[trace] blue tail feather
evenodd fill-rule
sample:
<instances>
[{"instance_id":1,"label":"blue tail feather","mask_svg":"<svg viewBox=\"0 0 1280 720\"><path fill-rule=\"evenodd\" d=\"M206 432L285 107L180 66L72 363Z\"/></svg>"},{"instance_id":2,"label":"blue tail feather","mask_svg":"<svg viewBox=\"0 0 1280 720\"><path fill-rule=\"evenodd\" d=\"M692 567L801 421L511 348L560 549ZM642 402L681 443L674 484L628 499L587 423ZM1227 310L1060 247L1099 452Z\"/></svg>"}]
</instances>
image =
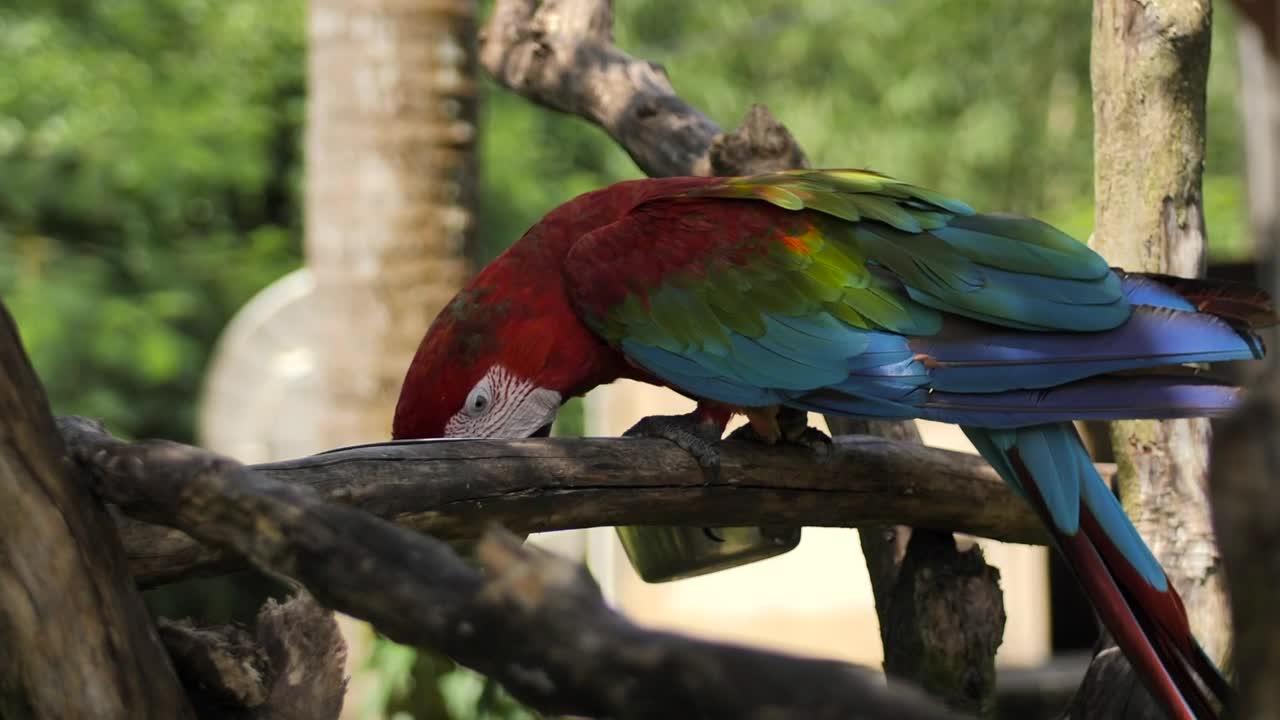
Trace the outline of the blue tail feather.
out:
<instances>
[{"instance_id":1,"label":"blue tail feather","mask_svg":"<svg viewBox=\"0 0 1280 720\"><path fill-rule=\"evenodd\" d=\"M1126 322L1113 330L1096 333L1040 333L1003 330L962 320L950 320L938 336L912 338L911 347L926 358L933 388L944 391L985 393L1048 387L1099 374L1195 362L1216 362L1257 358L1261 356L1257 339L1235 329L1214 315L1150 306L1138 306Z\"/></svg>"},{"instance_id":2,"label":"blue tail feather","mask_svg":"<svg viewBox=\"0 0 1280 720\"><path fill-rule=\"evenodd\" d=\"M1223 416L1235 411L1241 399L1240 390L1235 386L1202 377L1152 374L1088 378L1042 390L1014 390L996 393L932 392L920 411L920 417L935 421L994 428L1012 428L1026 425L1077 420L1158 419Z\"/></svg>"},{"instance_id":3,"label":"blue tail feather","mask_svg":"<svg viewBox=\"0 0 1280 720\"><path fill-rule=\"evenodd\" d=\"M1143 579L1159 592L1168 588L1165 573L1096 469L1073 426L1068 422L1008 429L995 429L966 426L962 428L975 446L1008 484L1021 490L1019 475L1014 471L1011 453L1016 452L1018 460L1024 465L1045 503L1054 526L1065 535L1073 535L1079 531L1079 513L1082 502L1089 508L1104 532Z\"/></svg>"}]
</instances>

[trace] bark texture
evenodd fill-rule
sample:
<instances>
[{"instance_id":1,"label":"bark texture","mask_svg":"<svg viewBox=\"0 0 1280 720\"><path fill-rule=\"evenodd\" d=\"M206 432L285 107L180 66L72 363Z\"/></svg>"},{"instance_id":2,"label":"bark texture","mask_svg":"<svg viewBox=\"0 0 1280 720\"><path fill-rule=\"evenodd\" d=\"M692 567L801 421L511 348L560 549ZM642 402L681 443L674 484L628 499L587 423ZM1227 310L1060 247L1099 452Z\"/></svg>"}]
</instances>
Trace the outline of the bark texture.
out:
<instances>
[{"instance_id":1,"label":"bark texture","mask_svg":"<svg viewBox=\"0 0 1280 720\"><path fill-rule=\"evenodd\" d=\"M303 591L283 604L269 599L259 611L253 632L238 625L201 627L189 621L160 621L161 636L175 663L200 720L338 720L347 686L344 671L347 650L331 610L325 609Z\"/></svg>"},{"instance_id":2,"label":"bark texture","mask_svg":"<svg viewBox=\"0 0 1280 720\"><path fill-rule=\"evenodd\" d=\"M474 0L314 0L309 7L309 94L306 142L306 260L316 284L315 298L324 321L318 338L319 388L330 397L317 440L322 447L387 437L398 388L424 330L469 274L464 254L473 225L475 110Z\"/></svg>"},{"instance_id":3,"label":"bark texture","mask_svg":"<svg viewBox=\"0 0 1280 720\"><path fill-rule=\"evenodd\" d=\"M274 480L235 462L194 448L161 441L127 444L110 437L89 421L64 420L71 455L88 470L95 491L128 513L179 528L200 540L244 557L261 569L298 579L322 604L366 620L398 642L440 649L460 662L497 679L519 699L544 712L618 718L690 717L741 720L782 718L896 720L948 718L954 715L914 689L883 683L878 673L837 662L804 659L640 629L609 609L585 568L522 544L506 531L490 531L478 546L483 573L463 562L442 542L347 507L324 501L314 491Z\"/></svg>"},{"instance_id":4,"label":"bark texture","mask_svg":"<svg viewBox=\"0 0 1280 720\"><path fill-rule=\"evenodd\" d=\"M871 437L839 436L825 460L797 447L767 447L751 442L724 441L720 477L710 481L687 453L660 439L560 439L431 441L374 445L252 467L259 474L442 539L473 538L487 523L496 522L518 533L612 525L671 524L701 526L743 525L768 517L770 523L841 527L909 523L919 527L948 528L1014 542L1042 543L1048 540L1039 522L980 457ZM224 558L178 531L124 519L120 527L138 582L151 585L230 567ZM82 420L63 418L64 431ZM1099 466L1106 477L1114 468Z\"/></svg>"},{"instance_id":5,"label":"bark texture","mask_svg":"<svg viewBox=\"0 0 1280 720\"><path fill-rule=\"evenodd\" d=\"M1238 718L1280 718L1280 684L1274 680L1280 672L1280 625L1274 621L1280 598L1276 578L1280 576L1280 500L1274 480L1280 476L1280 455L1275 438L1280 437L1280 368L1273 353L1240 415L1221 425L1214 439L1211 484L1214 521L1223 555L1237 635L1234 650L1239 692ZM1237 0L1236 4L1248 20L1239 26L1249 205L1257 256L1271 266L1267 281L1273 295L1280 292L1275 260L1280 249L1280 7L1263 0Z\"/></svg>"},{"instance_id":6,"label":"bark texture","mask_svg":"<svg viewBox=\"0 0 1280 720\"><path fill-rule=\"evenodd\" d=\"M1166 0L1141 3L1130 0L1095 0L1091 59L1095 126L1095 231L1091 243L1113 266L1188 276L1202 275L1205 267L1205 232L1201 183L1205 137L1205 99L1210 47L1211 8L1208 0ZM1209 421L1192 420L1116 422L1110 433L1118 467L1117 484L1122 503L1181 594L1196 635L1211 657L1221 663L1230 653L1230 629L1219 558L1210 522L1207 493ZM1119 676L1092 672L1093 679L1106 677L1109 688L1093 694L1087 684L1078 699L1092 698L1112 705L1087 707L1081 717L1107 716L1133 707L1121 691ZM1102 653L1097 662L1123 661L1117 653ZM1139 684L1133 684L1136 694L1147 695Z\"/></svg>"},{"instance_id":7,"label":"bark texture","mask_svg":"<svg viewBox=\"0 0 1280 720\"><path fill-rule=\"evenodd\" d=\"M903 525L859 526L859 538L870 576L885 656L884 667L888 674L915 682L954 709L989 718L996 712L996 680L995 655L1001 643L1006 619L998 569L987 564L981 549L976 543L961 551L951 530L921 524ZM867 434L918 446L923 441L914 422L858 421L828 416L827 421L833 432ZM1019 498L1010 498L1027 512L1031 512ZM968 456L984 465L986 461Z\"/></svg>"},{"instance_id":8,"label":"bark texture","mask_svg":"<svg viewBox=\"0 0 1280 720\"><path fill-rule=\"evenodd\" d=\"M549 108L582 117L599 125L619 143L646 174L653 175L711 175L710 144L721 129L709 118L686 103L676 93L664 69L655 63L634 58L612 45L612 9L608 0L498 0L481 37L480 61L493 78L511 90Z\"/></svg>"},{"instance_id":9,"label":"bark texture","mask_svg":"<svg viewBox=\"0 0 1280 720\"><path fill-rule=\"evenodd\" d=\"M73 466L69 465L41 386L27 358L7 310L0 303L0 717L69 720L183 719L193 715L143 602L131 580L125 554L105 508L90 494Z\"/></svg>"}]
</instances>

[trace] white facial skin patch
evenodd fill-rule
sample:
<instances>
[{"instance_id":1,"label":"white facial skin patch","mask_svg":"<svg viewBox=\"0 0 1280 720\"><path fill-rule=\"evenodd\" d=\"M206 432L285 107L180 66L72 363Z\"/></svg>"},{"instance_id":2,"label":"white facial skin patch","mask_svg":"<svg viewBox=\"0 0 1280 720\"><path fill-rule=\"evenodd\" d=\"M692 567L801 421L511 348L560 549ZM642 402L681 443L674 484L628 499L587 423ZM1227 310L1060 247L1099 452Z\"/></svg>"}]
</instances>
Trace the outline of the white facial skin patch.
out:
<instances>
[{"instance_id":1,"label":"white facial skin patch","mask_svg":"<svg viewBox=\"0 0 1280 720\"><path fill-rule=\"evenodd\" d=\"M560 393L535 386L531 381L517 377L501 365L493 365L472 388L460 410L445 424L444 437L507 438L523 438L531 435L554 419L562 400Z\"/></svg>"}]
</instances>

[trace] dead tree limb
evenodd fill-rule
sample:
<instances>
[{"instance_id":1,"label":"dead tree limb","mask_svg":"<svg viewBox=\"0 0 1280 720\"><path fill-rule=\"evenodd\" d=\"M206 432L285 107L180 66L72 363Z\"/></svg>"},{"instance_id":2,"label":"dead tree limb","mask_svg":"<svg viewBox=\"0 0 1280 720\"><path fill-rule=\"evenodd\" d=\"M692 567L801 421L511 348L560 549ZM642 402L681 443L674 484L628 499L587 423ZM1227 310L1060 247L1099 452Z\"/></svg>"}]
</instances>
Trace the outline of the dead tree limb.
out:
<instances>
[{"instance_id":1,"label":"dead tree limb","mask_svg":"<svg viewBox=\"0 0 1280 720\"><path fill-rule=\"evenodd\" d=\"M282 604L269 599L259 612L252 632L238 625L200 627L189 621L159 620L160 634L201 720L336 720L341 712L347 685L345 675L346 647L332 612L318 604L308 593L300 592Z\"/></svg>"},{"instance_id":2,"label":"dead tree limb","mask_svg":"<svg viewBox=\"0 0 1280 720\"><path fill-rule=\"evenodd\" d=\"M134 718L182 719L193 715L141 598L130 580L124 553L105 508L87 492L74 468L62 462L64 452L41 386L27 358L7 310L0 303L0 717L50 719L100 718L107 720Z\"/></svg>"},{"instance_id":3,"label":"dead tree limb","mask_svg":"<svg viewBox=\"0 0 1280 720\"><path fill-rule=\"evenodd\" d=\"M996 687L995 655L1002 641L1006 619L998 569L987 564L980 547L976 543L961 551L952 532L933 526L898 524L859 527L859 538L871 580L884 654L884 668L889 675L913 681L953 708L986 717L995 713ZM916 445L922 442L918 429L910 422L856 421L839 418L827 418L832 431L866 433Z\"/></svg>"},{"instance_id":4,"label":"dead tree limb","mask_svg":"<svg viewBox=\"0 0 1280 720\"><path fill-rule=\"evenodd\" d=\"M493 78L512 91L546 107L587 119L604 129L633 158L642 171L651 176L748 174L752 172L804 166L805 156L788 132L761 107L753 110L739 130L726 135L716 123L679 97L661 65L632 57L612 44L612 12L609 0L498 0L481 35L480 62Z\"/></svg>"},{"instance_id":5,"label":"dead tree limb","mask_svg":"<svg viewBox=\"0 0 1280 720\"><path fill-rule=\"evenodd\" d=\"M950 528L981 536L1026 543L1046 543L1041 525L1021 500L1012 494L983 460L973 455L868 437L837 437L826 460L798 448L771 448L748 442L724 441L720 478L711 481L688 455L667 441L640 439L561 439L428 441L367 446L253 467L261 476L315 491L318 495L446 540L472 537L490 521L520 533L611 525L650 524L717 526L757 523L850 527L903 523L932 528ZM172 529L126 519L120 527L136 578L146 586L229 567L213 550ZM74 446L83 420L62 419L67 441ZM1109 476L1113 467L1099 466Z\"/></svg>"},{"instance_id":6,"label":"dead tree limb","mask_svg":"<svg viewBox=\"0 0 1280 720\"><path fill-rule=\"evenodd\" d=\"M838 662L803 659L643 630L610 610L584 568L522 544L504 531L490 531L482 541L478 555L485 573L470 568L439 541L323 499L311 489L278 481L230 460L191 447L160 441L130 444L112 438L91 422L64 418L62 426L72 457L86 469L95 492L130 514L175 527L208 544L244 557L260 569L298 579L323 604L366 620L397 642L438 648L460 662L501 681L518 699L547 712L620 718L686 717L719 718L857 718L893 720L947 718L953 715L913 689L883 684L877 673Z\"/></svg>"}]
</instances>

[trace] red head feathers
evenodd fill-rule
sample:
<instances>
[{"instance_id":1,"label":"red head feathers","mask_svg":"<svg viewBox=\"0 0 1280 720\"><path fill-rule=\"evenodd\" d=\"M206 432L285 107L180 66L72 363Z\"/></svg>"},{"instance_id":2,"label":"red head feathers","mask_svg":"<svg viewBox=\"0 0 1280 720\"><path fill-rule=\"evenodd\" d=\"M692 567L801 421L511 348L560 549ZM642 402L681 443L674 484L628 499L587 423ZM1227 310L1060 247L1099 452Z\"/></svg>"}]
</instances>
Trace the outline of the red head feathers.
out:
<instances>
[{"instance_id":1,"label":"red head feathers","mask_svg":"<svg viewBox=\"0 0 1280 720\"><path fill-rule=\"evenodd\" d=\"M563 261L574 241L593 230L616 220L651 193L670 190L666 182L640 181L622 183L578 197L552 211L464 288L435 320L420 345L405 378L393 423L394 438L451 437L526 437L549 425L563 400L620 377L636 374L621 356L587 328L576 315L564 286Z\"/></svg>"}]
</instances>

